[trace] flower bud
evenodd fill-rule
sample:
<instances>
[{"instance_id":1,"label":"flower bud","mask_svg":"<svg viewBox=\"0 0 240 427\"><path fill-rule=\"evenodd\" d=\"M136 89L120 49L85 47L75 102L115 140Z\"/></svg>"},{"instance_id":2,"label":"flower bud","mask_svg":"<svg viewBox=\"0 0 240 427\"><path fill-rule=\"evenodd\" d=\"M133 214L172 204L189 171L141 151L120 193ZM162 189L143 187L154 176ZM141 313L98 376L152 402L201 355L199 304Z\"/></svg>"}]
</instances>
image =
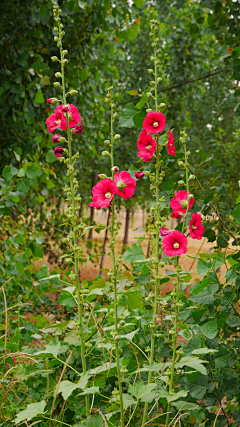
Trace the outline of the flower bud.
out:
<instances>
[{"instance_id":1,"label":"flower bud","mask_svg":"<svg viewBox=\"0 0 240 427\"><path fill-rule=\"evenodd\" d=\"M64 150L61 146L57 146L59 147L54 148L54 155L59 158L62 157L62 152L63 154Z\"/></svg>"},{"instance_id":2,"label":"flower bud","mask_svg":"<svg viewBox=\"0 0 240 427\"><path fill-rule=\"evenodd\" d=\"M195 178L195 176L194 175L190 175L189 177L189 181L192 180L196 179Z\"/></svg>"},{"instance_id":3,"label":"flower bud","mask_svg":"<svg viewBox=\"0 0 240 427\"><path fill-rule=\"evenodd\" d=\"M107 175L105 174L99 174L96 176L100 179L104 179L107 178Z\"/></svg>"},{"instance_id":4,"label":"flower bud","mask_svg":"<svg viewBox=\"0 0 240 427\"><path fill-rule=\"evenodd\" d=\"M57 62L58 60L57 56L52 56L51 59L53 62Z\"/></svg>"},{"instance_id":5,"label":"flower bud","mask_svg":"<svg viewBox=\"0 0 240 427\"><path fill-rule=\"evenodd\" d=\"M186 154L188 156L192 153L189 151L187 151Z\"/></svg>"},{"instance_id":6,"label":"flower bud","mask_svg":"<svg viewBox=\"0 0 240 427\"><path fill-rule=\"evenodd\" d=\"M135 171L135 178L138 179L142 178L145 174L145 172L143 171Z\"/></svg>"},{"instance_id":7,"label":"flower bud","mask_svg":"<svg viewBox=\"0 0 240 427\"><path fill-rule=\"evenodd\" d=\"M62 23L60 25L60 29L62 29L64 27Z\"/></svg>"},{"instance_id":8,"label":"flower bud","mask_svg":"<svg viewBox=\"0 0 240 427\"><path fill-rule=\"evenodd\" d=\"M57 42L59 41L59 38L56 36L54 36L54 41Z\"/></svg>"},{"instance_id":9,"label":"flower bud","mask_svg":"<svg viewBox=\"0 0 240 427\"><path fill-rule=\"evenodd\" d=\"M153 69L148 69L148 73L153 74L154 73Z\"/></svg>"},{"instance_id":10,"label":"flower bud","mask_svg":"<svg viewBox=\"0 0 240 427\"><path fill-rule=\"evenodd\" d=\"M73 96L78 94L78 91L77 91L73 89L69 91L69 94Z\"/></svg>"},{"instance_id":11,"label":"flower bud","mask_svg":"<svg viewBox=\"0 0 240 427\"><path fill-rule=\"evenodd\" d=\"M56 72L55 75L56 78L61 78L62 76L63 75L59 72Z\"/></svg>"},{"instance_id":12,"label":"flower bud","mask_svg":"<svg viewBox=\"0 0 240 427\"><path fill-rule=\"evenodd\" d=\"M114 166L111 170L115 172L116 172L120 169L116 166Z\"/></svg>"},{"instance_id":13,"label":"flower bud","mask_svg":"<svg viewBox=\"0 0 240 427\"><path fill-rule=\"evenodd\" d=\"M193 194L189 194L189 200L191 200L195 197L194 196Z\"/></svg>"},{"instance_id":14,"label":"flower bud","mask_svg":"<svg viewBox=\"0 0 240 427\"><path fill-rule=\"evenodd\" d=\"M183 161L179 160L178 163L178 164L180 167L184 165Z\"/></svg>"},{"instance_id":15,"label":"flower bud","mask_svg":"<svg viewBox=\"0 0 240 427\"><path fill-rule=\"evenodd\" d=\"M102 154L104 157L111 157L111 154L107 151L103 151Z\"/></svg>"},{"instance_id":16,"label":"flower bud","mask_svg":"<svg viewBox=\"0 0 240 427\"><path fill-rule=\"evenodd\" d=\"M68 50L65 49L65 51L64 49L62 53L64 57L65 56L68 54Z\"/></svg>"},{"instance_id":17,"label":"flower bud","mask_svg":"<svg viewBox=\"0 0 240 427\"><path fill-rule=\"evenodd\" d=\"M113 119L114 119L118 117L118 113L117 112L113 114Z\"/></svg>"},{"instance_id":18,"label":"flower bud","mask_svg":"<svg viewBox=\"0 0 240 427\"><path fill-rule=\"evenodd\" d=\"M165 103L161 103L159 106L160 109L165 108L166 104Z\"/></svg>"},{"instance_id":19,"label":"flower bud","mask_svg":"<svg viewBox=\"0 0 240 427\"><path fill-rule=\"evenodd\" d=\"M48 100L47 98L47 103L50 104L56 104L58 102L57 98L49 98Z\"/></svg>"},{"instance_id":20,"label":"flower bud","mask_svg":"<svg viewBox=\"0 0 240 427\"><path fill-rule=\"evenodd\" d=\"M60 49L61 45L61 42L58 42L57 44L57 48L58 46Z\"/></svg>"},{"instance_id":21,"label":"flower bud","mask_svg":"<svg viewBox=\"0 0 240 427\"><path fill-rule=\"evenodd\" d=\"M59 88L60 87L60 83L58 82L54 82L53 85L55 88Z\"/></svg>"},{"instance_id":22,"label":"flower bud","mask_svg":"<svg viewBox=\"0 0 240 427\"><path fill-rule=\"evenodd\" d=\"M146 109L146 111L147 113L152 112L152 109L150 108L148 109Z\"/></svg>"},{"instance_id":23,"label":"flower bud","mask_svg":"<svg viewBox=\"0 0 240 427\"><path fill-rule=\"evenodd\" d=\"M151 61L155 61L155 60L154 56L151 56L150 59Z\"/></svg>"},{"instance_id":24,"label":"flower bud","mask_svg":"<svg viewBox=\"0 0 240 427\"><path fill-rule=\"evenodd\" d=\"M58 33L58 29L59 28L55 27L54 26L53 31Z\"/></svg>"},{"instance_id":25,"label":"flower bud","mask_svg":"<svg viewBox=\"0 0 240 427\"><path fill-rule=\"evenodd\" d=\"M104 145L108 146L109 145L111 144L110 141L111 140L104 140Z\"/></svg>"},{"instance_id":26,"label":"flower bud","mask_svg":"<svg viewBox=\"0 0 240 427\"><path fill-rule=\"evenodd\" d=\"M120 139L122 137L118 134L116 134L113 139L115 140L113 141L116 141Z\"/></svg>"},{"instance_id":27,"label":"flower bud","mask_svg":"<svg viewBox=\"0 0 240 427\"><path fill-rule=\"evenodd\" d=\"M178 183L178 185L185 185L185 182L183 180L179 180Z\"/></svg>"},{"instance_id":28,"label":"flower bud","mask_svg":"<svg viewBox=\"0 0 240 427\"><path fill-rule=\"evenodd\" d=\"M64 37L65 33L65 31L61 31L60 35L62 36L60 37Z\"/></svg>"},{"instance_id":29,"label":"flower bud","mask_svg":"<svg viewBox=\"0 0 240 427\"><path fill-rule=\"evenodd\" d=\"M160 77L158 77L157 80L158 83L162 81L162 78Z\"/></svg>"},{"instance_id":30,"label":"flower bud","mask_svg":"<svg viewBox=\"0 0 240 427\"><path fill-rule=\"evenodd\" d=\"M64 66L68 64L68 60L67 59L63 59L63 61L62 62Z\"/></svg>"},{"instance_id":31,"label":"flower bud","mask_svg":"<svg viewBox=\"0 0 240 427\"><path fill-rule=\"evenodd\" d=\"M149 92L146 94L148 98L152 97L153 96L151 92Z\"/></svg>"},{"instance_id":32,"label":"flower bud","mask_svg":"<svg viewBox=\"0 0 240 427\"><path fill-rule=\"evenodd\" d=\"M65 142L65 139L65 138L60 135L60 134L56 134L52 136L52 142L54 143ZM63 138L64 139L64 141L60 141L60 138Z\"/></svg>"}]
</instances>

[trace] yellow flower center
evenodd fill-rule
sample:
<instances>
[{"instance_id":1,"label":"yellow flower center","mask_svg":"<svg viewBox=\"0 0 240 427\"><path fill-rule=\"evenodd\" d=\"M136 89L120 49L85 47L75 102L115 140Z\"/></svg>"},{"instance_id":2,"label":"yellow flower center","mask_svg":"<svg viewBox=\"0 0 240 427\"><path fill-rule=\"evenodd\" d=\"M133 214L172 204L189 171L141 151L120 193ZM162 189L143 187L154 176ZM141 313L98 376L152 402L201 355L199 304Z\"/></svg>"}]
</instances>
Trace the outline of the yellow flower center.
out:
<instances>
[{"instance_id":1,"label":"yellow flower center","mask_svg":"<svg viewBox=\"0 0 240 427\"><path fill-rule=\"evenodd\" d=\"M174 248L177 249L178 249L180 245L179 244L178 242L175 242L173 245Z\"/></svg>"},{"instance_id":2,"label":"yellow flower center","mask_svg":"<svg viewBox=\"0 0 240 427\"><path fill-rule=\"evenodd\" d=\"M105 198L109 199L110 197L111 199L111 194L112 193L109 192L105 193Z\"/></svg>"},{"instance_id":3,"label":"yellow flower center","mask_svg":"<svg viewBox=\"0 0 240 427\"><path fill-rule=\"evenodd\" d=\"M150 145L146 146L146 150L150 150L152 147L153 146Z\"/></svg>"},{"instance_id":4,"label":"yellow flower center","mask_svg":"<svg viewBox=\"0 0 240 427\"><path fill-rule=\"evenodd\" d=\"M159 124L156 120L153 124L153 127L156 128L160 125Z\"/></svg>"}]
</instances>

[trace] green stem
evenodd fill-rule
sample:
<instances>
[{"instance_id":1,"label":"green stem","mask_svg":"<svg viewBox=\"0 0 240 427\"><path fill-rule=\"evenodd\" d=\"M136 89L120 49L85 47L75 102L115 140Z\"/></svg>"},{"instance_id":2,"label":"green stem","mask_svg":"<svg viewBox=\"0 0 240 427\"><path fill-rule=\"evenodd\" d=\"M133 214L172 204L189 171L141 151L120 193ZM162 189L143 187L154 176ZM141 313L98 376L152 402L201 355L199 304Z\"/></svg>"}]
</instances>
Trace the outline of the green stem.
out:
<instances>
[{"instance_id":1,"label":"green stem","mask_svg":"<svg viewBox=\"0 0 240 427\"><path fill-rule=\"evenodd\" d=\"M152 321L151 336L150 359L150 365L152 365L154 360L155 334L156 323L157 307L157 302L159 286L159 242L160 220L160 213L159 190L159 172L160 166L159 159L160 155L159 150L159 135L157 135L156 156L156 177L155 179L156 197L157 214L156 219L156 241L155 245L156 249L155 254L156 261L155 268L155 278L154 301L153 316ZM156 111L158 110L157 97L157 61L156 48L154 48L155 66L155 107ZM142 424L145 424L148 414L148 404L149 403L145 402L144 409ZM148 383L151 383L152 377L152 373L153 372L149 371L148 376Z\"/></svg>"},{"instance_id":2,"label":"green stem","mask_svg":"<svg viewBox=\"0 0 240 427\"><path fill-rule=\"evenodd\" d=\"M82 312L83 304L80 295L79 267L79 262L77 250L74 249L78 246L77 237L77 218L76 213L75 194L73 180L73 176L71 173L70 178L71 197L73 212L72 226L73 230L74 250L74 262L76 279L77 301L78 310L79 326L80 339L81 349L81 357L82 361L83 373L85 374L87 370L86 367L86 362L84 341ZM71 168L73 174L74 168L72 158L72 147L71 142L72 140L69 125L69 119L68 114L66 115L67 121L67 137L69 157L69 164ZM60 26L59 28L59 39L61 43L60 49L61 65L62 83L63 99L65 105L66 103L65 83L64 74L64 69L62 47L62 43L60 33ZM90 414L89 396L85 394L86 412L87 416L91 415Z\"/></svg>"},{"instance_id":3,"label":"green stem","mask_svg":"<svg viewBox=\"0 0 240 427\"><path fill-rule=\"evenodd\" d=\"M114 231L114 198L111 203L111 208L112 212L111 219L111 250L113 266L113 274L114 296L114 316L115 332L118 336L118 318L117 309L118 305L117 292L117 286L116 267L114 247L113 241L115 240ZM119 389L120 405L121 427L124 427L124 413L123 400L122 385L120 368L119 353L118 341L116 339L115 343L116 351L117 370ZM111 159L112 179L114 182L114 169L113 171L114 163L114 157L113 146L114 142L113 133L113 107L111 104Z\"/></svg>"},{"instance_id":4,"label":"green stem","mask_svg":"<svg viewBox=\"0 0 240 427\"><path fill-rule=\"evenodd\" d=\"M175 369L176 355L177 340L178 332L177 334L178 318L179 309L177 305L177 304L179 300L180 282L179 277L179 269L178 271L179 263L179 257L177 257L177 286L176 290L175 309L174 332L173 345L173 355L172 360L171 373L169 387L169 394L171 395L173 388L174 373ZM167 408L167 415L166 419L165 426L166 427L168 426L169 418L170 414L171 402L169 402Z\"/></svg>"},{"instance_id":5,"label":"green stem","mask_svg":"<svg viewBox=\"0 0 240 427\"><path fill-rule=\"evenodd\" d=\"M185 213L183 222L182 227L182 233L184 233L184 230L187 216L189 208L189 185L188 174L188 170L187 161L188 161L187 157L186 142L184 142L184 149L185 155L186 179L187 198L187 204L186 213Z\"/></svg>"}]
</instances>

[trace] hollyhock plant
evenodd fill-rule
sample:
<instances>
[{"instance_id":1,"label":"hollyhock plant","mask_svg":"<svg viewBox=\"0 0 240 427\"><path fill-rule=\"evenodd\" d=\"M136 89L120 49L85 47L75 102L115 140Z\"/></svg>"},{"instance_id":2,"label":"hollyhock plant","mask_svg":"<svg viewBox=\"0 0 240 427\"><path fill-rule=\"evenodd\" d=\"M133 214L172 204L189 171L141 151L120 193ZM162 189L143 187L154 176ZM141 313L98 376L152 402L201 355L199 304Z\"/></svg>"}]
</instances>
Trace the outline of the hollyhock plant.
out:
<instances>
[{"instance_id":1,"label":"hollyhock plant","mask_svg":"<svg viewBox=\"0 0 240 427\"><path fill-rule=\"evenodd\" d=\"M92 188L93 202L88 205L98 209L101 208L108 208L110 205L111 201L114 197L114 195L118 193L118 190L116 185L111 179L107 178L106 178L101 181L98 182L97 185Z\"/></svg>"},{"instance_id":2,"label":"hollyhock plant","mask_svg":"<svg viewBox=\"0 0 240 427\"><path fill-rule=\"evenodd\" d=\"M50 104L52 103L53 98L49 98L48 100L47 98L47 103Z\"/></svg>"},{"instance_id":3,"label":"hollyhock plant","mask_svg":"<svg viewBox=\"0 0 240 427\"><path fill-rule=\"evenodd\" d=\"M161 227L160 230L160 236L163 237L169 234L170 232L170 230L169 229L165 227Z\"/></svg>"},{"instance_id":4,"label":"hollyhock plant","mask_svg":"<svg viewBox=\"0 0 240 427\"><path fill-rule=\"evenodd\" d=\"M136 182L127 171L123 171L119 173L115 173L114 177L114 181L117 187L117 194L122 197L123 197L125 201L126 199L132 197L134 193L136 185Z\"/></svg>"},{"instance_id":5,"label":"hollyhock plant","mask_svg":"<svg viewBox=\"0 0 240 427\"><path fill-rule=\"evenodd\" d=\"M135 174L135 178L137 179L141 179L145 174L146 173L142 171L142 172L140 171L136 171Z\"/></svg>"},{"instance_id":6,"label":"hollyhock plant","mask_svg":"<svg viewBox=\"0 0 240 427\"><path fill-rule=\"evenodd\" d=\"M170 156L175 156L176 158L175 148L173 135L172 131L169 130L168 145L168 154L172 155Z\"/></svg>"},{"instance_id":7,"label":"hollyhock plant","mask_svg":"<svg viewBox=\"0 0 240 427\"><path fill-rule=\"evenodd\" d=\"M54 148L54 155L59 158L63 156L62 155L64 150L61 146L58 146Z\"/></svg>"},{"instance_id":8,"label":"hollyhock plant","mask_svg":"<svg viewBox=\"0 0 240 427\"><path fill-rule=\"evenodd\" d=\"M172 214L172 218L177 218L177 219L181 218L182 214L182 212L177 211L173 211Z\"/></svg>"},{"instance_id":9,"label":"hollyhock plant","mask_svg":"<svg viewBox=\"0 0 240 427\"><path fill-rule=\"evenodd\" d=\"M143 127L147 132L151 134L154 133L158 133L162 132L165 128L166 117L161 113L153 112L149 112L143 122Z\"/></svg>"},{"instance_id":10,"label":"hollyhock plant","mask_svg":"<svg viewBox=\"0 0 240 427\"><path fill-rule=\"evenodd\" d=\"M150 162L154 152L156 152L156 142L151 136L147 134L146 130L144 130L140 133L139 138L137 143L138 151L139 149L138 156L138 157L143 159L144 162Z\"/></svg>"},{"instance_id":11,"label":"hollyhock plant","mask_svg":"<svg viewBox=\"0 0 240 427\"><path fill-rule=\"evenodd\" d=\"M184 190L180 190L182 191L178 191L172 199L170 203L170 205L173 210L174 211L179 212L186 213L187 205L187 192ZM189 206L188 210L191 208L195 200L194 198L190 198L189 201ZM189 193L189 197L193 197L193 195Z\"/></svg>"},{"instance_id":12,"label":"hollyhock plant","mask_svg":"<svg viewBox=\"0 0 240 427\"><path fill-rule=\"evenodd\" d=\"M70 128L75 127L79 123L80 125L81 121L81 117L78 111L77 107L76 107L72 104L68 104L70 105L61 105L56 108L56 112L59 112L66 117L67 117L68 114L69 122L69 126ZM68 108L67 112L66 109L66 108Z\"/></svg>"},{"instance_id":13,"label":"hollyhock plant","mask_svg":"<svg viewBox=\"0 0 240 427\"><path fill-rule=\"evenodd\" d=\"M174 230L167 235L163 237L162 246L164 250L164 254L167 256L172 257L179 256L186 253L187 251L187 237L183 234L180 232L176 230Z\"/></svg>"},{"instance_id":14,"label":"hollyhock plant","mask_svg":"<svg viewBox=\"0 0 240 427\"><path fill-rule=\"evenodd\" d=\"M194 212L190 221L189 220L189 225L190 237L194 239L201 240L202 236L202 235L204 232L204 226L202 225L201 216L201 215L195 212Z\"/></svg>"}]
</instances>

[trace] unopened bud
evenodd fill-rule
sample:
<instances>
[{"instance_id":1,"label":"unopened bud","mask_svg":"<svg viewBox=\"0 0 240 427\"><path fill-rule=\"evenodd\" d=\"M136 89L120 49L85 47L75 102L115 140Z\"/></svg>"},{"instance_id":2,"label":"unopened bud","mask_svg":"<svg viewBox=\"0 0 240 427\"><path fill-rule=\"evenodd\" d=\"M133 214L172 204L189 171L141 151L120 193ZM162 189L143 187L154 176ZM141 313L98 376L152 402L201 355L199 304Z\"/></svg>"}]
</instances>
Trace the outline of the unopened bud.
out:
<instances>
[{"instance_id":1,"label":"unopened bud","mask_svg":"<svg viewBox=\"0 0 240 427\"><path fill-rule=\"evenodd\" d=\"M96 176L100 179L104 179L107 178L107 175L105 174L99 174Z\"/></svg>"},{"instance_id":2,"label":"unopened bud","mask_svg":"<svg viewBox=\"0 0 240 427\"><path fill-rule=\"evenodd\" d=\"M64 55L62 56L66 56L68 54L68 50L63 50L62 54Z\"/></svg>"},{"instance_id":3,"label":"unopened bud","mask_svg":"<svg viewBox=\"0 0 240 427\"><path fill-rule=\"evenodd\" d=\"M153 69L148 69L148 71L151 75L152 74L154 73Z\"/></svg>"},{"instance_id":4,"label":"unopened bud","mask_svg":"<svg viewBox=\"0 0 240 427\"><path fill-rule=\"evenodd\" d=\"M72 97L73 96L78 94L78 91L73 89L69 91L69 93Z\"/></svg>"},{"instance_id":5,"label":"unopened bud","mask_svg":"<svg viewBox=\"0 0 240 427\"><path fill-rule=\"evenodd\" d=\"M110 146L110 140L104 140L104 145L108 146L109 144Z\"/></svg>"},{"instance_id":6,"label":"unopened bud","mask_svg":"<svg viewBox=\"0 0 240 427\"><path fill-rule=\"evenodd\" d=\"M178 183L178 185L185 185L184 181L183 180L179 180Z\"/></svg>"},{"instance_id":7,"label":"unopened bud","mask_svg":"<svg viewBox=\"0 0 240 427\"><path fill-rule=\"evenodd\" d=\"M184 165L183 161L179 160L178 163L179 166L183 166Z\"/></svg>"},{"instance_id":8,"label":"unopened bud","mask_svg":"<svg viewBox=\"0 0 240 427\"><path fill-rule=\"evenodd\" d=\"M116 166L114 166L111 170L115 172L116 172L120 169Z\"/></svg>"},{"instance_id":9,"label":"unopened bud","mask_svg":"<svg viewBox=\"0 0 240 427\"><path fill-rule=\"evenodd\" d=\"M196 179L195 178L195 176L194 175L190 175L189 177L189 181L192 180Z\"/></svg>"},{"instance_id":10,"label":"unopened bud","mask_svg":"<svg viewBox=\"0 0 240 427\"><path fill-rule=\"evenodd\" d=\"M113 139L115 140L113 141L116 141L120 139L122 137L118 134L116 134Z\"/></svg>"},{"instance_id":11,"label":"unopened bud","mask_svg":"<svg viewBox=\"0 0 240 427\"><path fill-rule=\"evenodd\" d=\"M162 81L162 78L160 77L158 77L157 80L158 83Z\"/></svg>"},{"instance_id":12,"label":"unopened bud","mask_svg":"<svg viewBox=\"0 0 240 427\"><path fill-rule=\"evenodd\" d=\"M59 38L56 36L54 36L54 41L57 42L59 41Z\"/></svg>"},{"instance_id":13,"label":"unopened bud","mask_svg":"<svg viewBox=\"0 0 240 427\"><path fill-rule=\"evenodd\" d=\"M64 64L62 65L67 65L68 64L68 60L67 59L63 59L62 63Z\"/></svg>"},{"instance_id":14,"label":"unopened bud","mask_svg":"<svg viewBox=\"0 0 240 427\"><path fill-rule=\"evenodd\" d=\"M102 154L104 157L111 157L111 154L107 151L103 151Z\"/></svg>"},{"instance_id":15,"label":"unopened bud","mask_svg":"<svg viewBox=\"0 0 240 427\"><path fill-rule=\"evenodd\" d=\"M152 97L153 96L151 92L149 92L146 94L148 98Z\"/></svg>"},{"instance_id":16,"label":"unopened bud","mask_svg":"<svg viewBox=\"0 0 240 427\"><path fill-rule=\"evenodd\" d=\"M152 112L152 109L150 108L148 109L146 109L146 111L147 113Z\"/></svg>"},{"instance_id":17,"label":"unopened bud","mask_svg":"<svg viewBox=\"0 0 240 427\"><path fill-rule=\"evenodd\" d=\"M189 198L190 200L194 199L194 195L193 194L189 194Z\"/></svg>"},{"instance_id":18,"label":"unopened bud","mask_svg":"<svg viewBox=\"0 0 240 427\"><path fill-rule=\"evenodd\" d=\"M60 83L58 82L54 82L53 85L55 88L59 88L60 87Z\"/></svg>"},{"instance_id":19,"label":"unopened bud","mask_svg":"<svg viewBox=\"0 0 240 427\"><path fill-rule=\"evenodd\" d=\"M57 56L52 56L51 59L53 62L57 62L58 60Z\"/></svg>"},{"instance_id":20,"label":"unopened bud","mask_svg":"<svg viewBox=\"0 0 240 427\"><path fill-rule=\"evenodd\" d=\"M165 103L161 103L159 106L160 109L165 108L166 104Z\"/></svg>"},{"instance_id":21,"label":"unopened bud","mask_svg":"<svg viewBox=\"0 0 240 427\"><path fill-rule=\"evenodd\" d=\"M62 76L63 75L59 72L56 72L55 75L56 78L61 78Z\"/></svg>"}]
</instances>

